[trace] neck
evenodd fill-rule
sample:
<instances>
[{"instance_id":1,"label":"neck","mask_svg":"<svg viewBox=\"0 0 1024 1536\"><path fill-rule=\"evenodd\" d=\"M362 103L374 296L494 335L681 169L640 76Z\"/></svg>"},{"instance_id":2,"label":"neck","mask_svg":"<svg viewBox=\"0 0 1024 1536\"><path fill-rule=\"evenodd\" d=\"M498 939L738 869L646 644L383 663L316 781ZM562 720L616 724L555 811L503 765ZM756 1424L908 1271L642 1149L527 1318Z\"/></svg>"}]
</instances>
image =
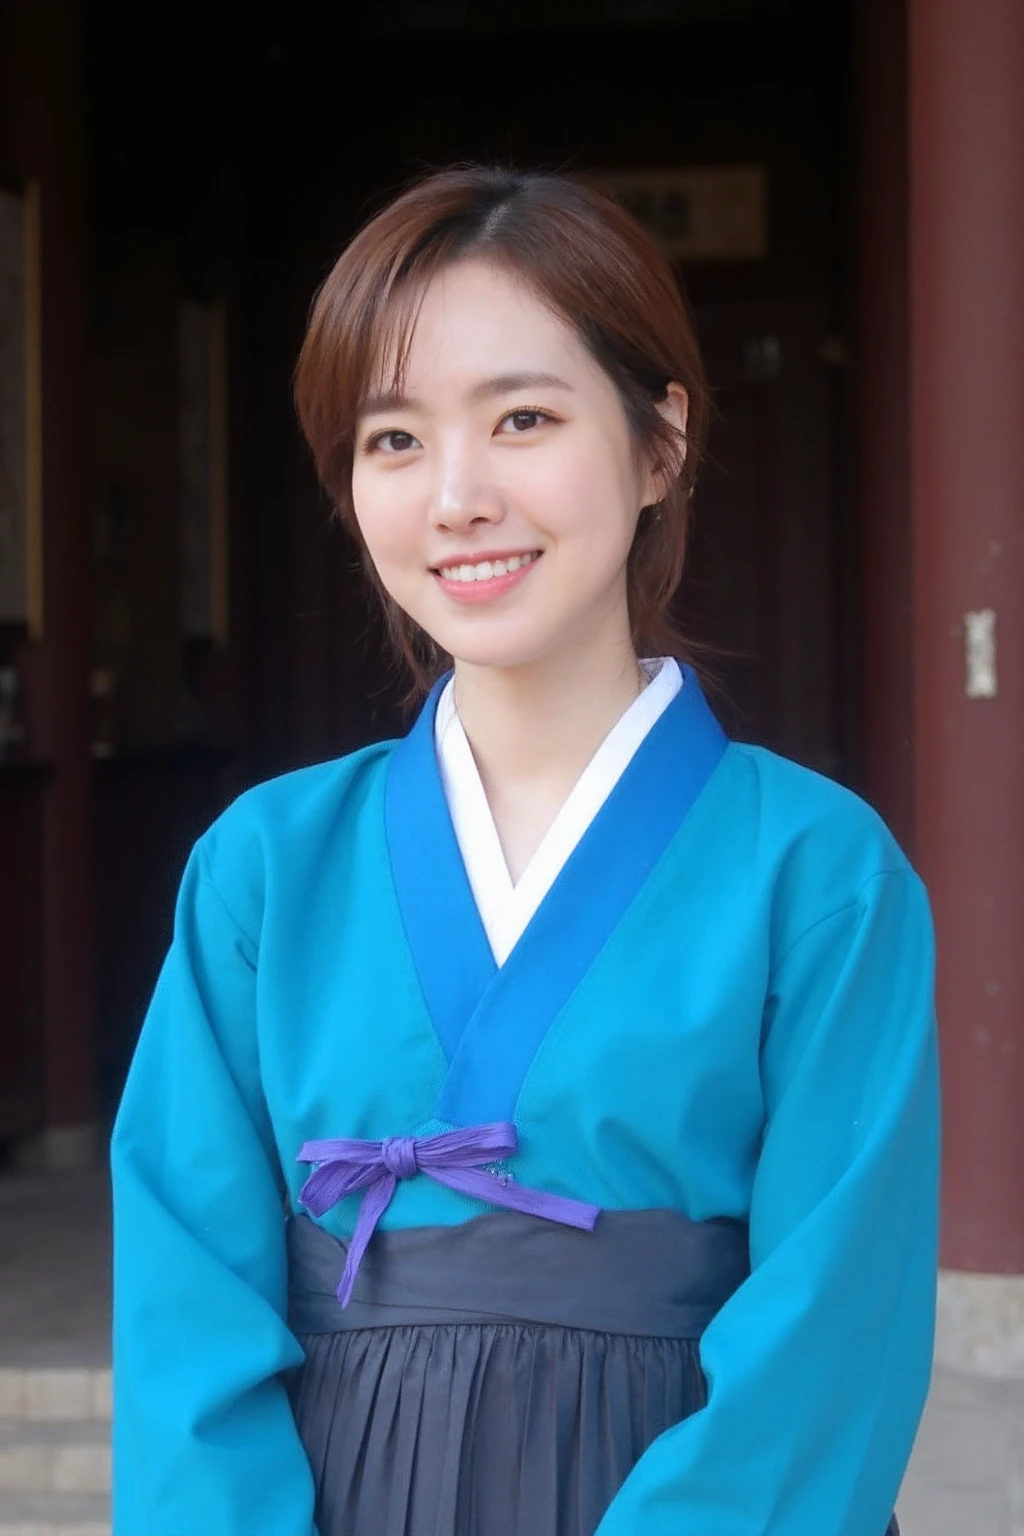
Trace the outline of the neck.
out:
<instances>
[{"instance_id":1,"label":"neck","mask_svg":"<svg viewBox=\"0 0 1024 1536\"><path fill-rule=\"evenodd\" d=\"M455 700L493 810L522 794L541 796L556 812L605 737L639 694L646 682L627 634L617 644L562 655L512 670L455 665Z\"/></svg>"}]
</instances>

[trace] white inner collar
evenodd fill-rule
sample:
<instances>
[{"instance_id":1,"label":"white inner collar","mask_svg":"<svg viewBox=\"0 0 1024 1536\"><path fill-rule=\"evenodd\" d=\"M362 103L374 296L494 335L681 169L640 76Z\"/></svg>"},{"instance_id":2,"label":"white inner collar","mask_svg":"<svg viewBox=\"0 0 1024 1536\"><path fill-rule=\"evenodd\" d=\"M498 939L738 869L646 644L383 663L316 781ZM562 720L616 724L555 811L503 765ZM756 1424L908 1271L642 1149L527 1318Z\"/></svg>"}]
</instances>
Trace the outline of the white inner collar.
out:
<instances>
[{"instance_id":1,"label":"white inner collar","mask_svg":"<svg viewBox=\"0 0 1024 1536\"><path fill-rule=\"evenodd\" d=\"M640 662L650 682L610 730L574 786L517 883L513 884L470 744L456 710L452 680L442 691L435 717L435 745L444 792L472 892L497 965L503 965L560 872L654 724L683 687L682 673L674 658L661 658Z\"/></svg>"}]
</instances>

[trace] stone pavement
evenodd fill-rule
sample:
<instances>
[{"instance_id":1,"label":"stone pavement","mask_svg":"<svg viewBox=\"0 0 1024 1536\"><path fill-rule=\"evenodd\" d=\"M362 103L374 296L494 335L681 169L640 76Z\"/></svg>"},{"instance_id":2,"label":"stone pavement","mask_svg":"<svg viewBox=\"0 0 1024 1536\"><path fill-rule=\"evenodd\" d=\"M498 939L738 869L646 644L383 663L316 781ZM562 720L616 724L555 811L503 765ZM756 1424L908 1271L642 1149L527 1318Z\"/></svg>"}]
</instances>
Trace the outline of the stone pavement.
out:
<instances>
[{"instance_id":1,"label":"stone pavement","mask_svg":"<svg viewBox=\"0 0 1024 1536\"><path fill-rule=\"evenodd\" d=\"M109 1536L110 1440L110 1229L106 1179L100 1172L30 1177L0 1174L0 1536Z\"/></svg>"},{"instance_id":2,"label":"stone pavement","mask_svg":"<svg viewBox=\"0 0 1024 1536\"><path fill-rule=\"evenodd\" d=\"M0 1173L0 1367L25 1366L93 1367L110 1364L110 1225L108 1183L104 1170L65 1174L23 1175Z\"/></svg>"},{"instance_id":3,"label":"stone pavement","mask_svg":"<svg viewBox=\"0 0 1024 1536\"><path fill-rule=\"evenodd\" d=\"M109 1218L106 1178L100 1173L36 1176L0 1175L0 1534L54 1532L99 1536L103 1529L87 1512L103 1499L109 1473L105 1443L109 1402ZM903 1536L1024 1536L1024 1379L997 1380L937 1368L929 1403L899 1504ZM29 1513L61 1504L83 1513L63 1519Z\"/></svg>"},{"instance_id":4,"label":"stone pavement","mask_svg":"<svg viewBox=\"0 0 1024 1536\"><path fill-rule=\"evenodd\" d=\"M1024 1536L1024 1380L993 1380L941 1368L935 1371L929 1400L899 1504L902 1536Z\"/></svg>"}]
</instances>

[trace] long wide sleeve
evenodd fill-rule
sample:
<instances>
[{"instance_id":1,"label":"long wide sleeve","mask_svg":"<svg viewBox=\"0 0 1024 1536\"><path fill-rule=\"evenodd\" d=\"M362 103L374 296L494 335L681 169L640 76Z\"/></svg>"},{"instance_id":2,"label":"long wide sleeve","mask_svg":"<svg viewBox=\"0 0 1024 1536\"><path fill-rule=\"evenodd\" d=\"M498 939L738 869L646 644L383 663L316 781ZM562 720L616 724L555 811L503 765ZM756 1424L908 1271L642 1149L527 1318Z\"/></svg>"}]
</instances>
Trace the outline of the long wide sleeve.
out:
<instances>
[{"instance_id":1,"label":"long wide sleeve","mask_svg":"<svg viewBox=\"0 0 1024 1536\"><path fill-rule=\"evenodd\" d=\"M632 1471L598 1529L603 1536L884 1536L928 1389L933 1337L937 1228L938 1110L931 925L923 889L909 869L869 878L853 901L812 924L778 961L766 1007L761 1072L767 1118L750 1210L751 1274L705 1332L700 1351L709 1389L707 1407L657 1438Z\"/></svg>"},{"instance_id":2,"label":"long wide sleeve","mask_svg":"<svg viewBox=\"0 0 1024 1536\"><path fill-rule=\"evenodd\" d=\"M256 945L214 886L206 851L200 843L183 878L172 945L146 1019L115 1129L112 1150L115 1227L114 1393L114 1536L314 1536L312 1477L292 1417L281 1373L301 1363L301 1350L287 1326L283 1191L259 1080L255 1019Z\"/></svg>"}]
</instances>

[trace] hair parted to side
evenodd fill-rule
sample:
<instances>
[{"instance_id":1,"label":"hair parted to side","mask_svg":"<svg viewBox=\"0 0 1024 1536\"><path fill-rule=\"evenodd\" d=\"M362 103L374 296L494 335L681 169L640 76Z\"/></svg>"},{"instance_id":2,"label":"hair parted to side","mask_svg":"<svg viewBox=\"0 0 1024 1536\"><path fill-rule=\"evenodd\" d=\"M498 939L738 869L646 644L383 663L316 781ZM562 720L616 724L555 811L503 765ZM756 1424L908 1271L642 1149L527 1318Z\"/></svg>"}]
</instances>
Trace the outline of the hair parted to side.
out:
<instances>
[{"instance_id":1,"label":"hair parted to side","mask_svg":"<svg viewBox=\"0 0 1024 1536\"><path fill-rule=\"evenodd\" d=\"M618 390L636 448L666 477L664 500L642 512L627 566L628 607L634 644L639 655L685 654L687 648L667 612L682 575L690 517L690 497L706 439L710 397L695 337L673 269L651 237L622 207L598 190L564 175L468 165L433 173L412 185L366 224L342 253L315 298L294 378L297 413L322 482L342 522L355 537L382 600L391 636L423 692L449 664L449 658L384 592L360 537L352 500L352 469L358 412L364 398L381 387L400 386L419 304L430 281L445 268L465 258L482 259L525 282L538 298L572 328ZM685 387L690 402L684 443L656 408L672 381Z\"/></svg>"}]
</instances>

